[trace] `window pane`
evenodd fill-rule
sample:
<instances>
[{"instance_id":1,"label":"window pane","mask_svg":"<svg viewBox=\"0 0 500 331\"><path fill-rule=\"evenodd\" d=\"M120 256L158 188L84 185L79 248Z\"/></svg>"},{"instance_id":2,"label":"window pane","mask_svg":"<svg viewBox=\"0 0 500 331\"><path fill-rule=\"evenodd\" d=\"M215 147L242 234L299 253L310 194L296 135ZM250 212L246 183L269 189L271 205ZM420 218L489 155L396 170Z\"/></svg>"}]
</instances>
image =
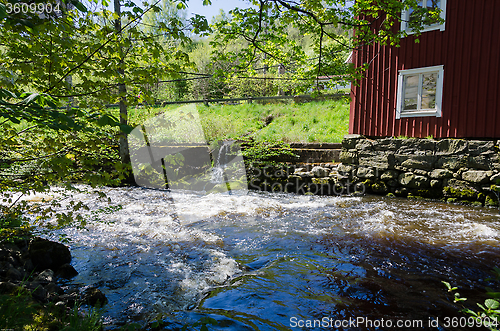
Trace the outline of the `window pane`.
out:
<instances>
[{"instance_id":1,"label":"window pane","mask_svg":"<svg viewBox=\"0 0 500 331\"><path fill-rule=\"evenodd\" d=\"M403 110L417 110L418 95L419 75L416 75L408 75L404 77L404 101Z\"/></svg>"},{"instance_id":2,"label":"window pane","mask_svg":"<svg viewBox=\"0 0 500 331\"><path fill-rule=\"evenodd\" d=\"M409 21L411 22L415 21L419 19L417 15L411 7L409 10ZM424 6L424 2L422 1L418 1L418 5L419 7L423 7Z\"/></svg>"},{"instance_id":3,"label":"window pane","mask_svg":"<svg viewBox=\"0 0 500 331\"><path fill-rule=\"evenodd\" d=\"M427 0L427 9L430 10L436 10L440 9L440 0ZM431 19L432 24L438 23L437 22L437 18L435 19Z\"/></svg>"},{"instance_id":4,"label":"window pane","mask_svg":"<svg viewBox=\"0 0 500 331\"><path fill-rule=\"evenodd\" d=\"M433 73L423 74L422 91L422 102L421 109L435 109L436 105L436 89L437 83L438 73Z\"/></svg>"},{"instance_id":5,"label":"window pane","mask_svg":"<svg viewBox=\"0 0 500 331\"><path fill-rule=\"evenodd\" d=\"M430 9L435 9L433 10L440 8L440 0L427 0L427 8Z\"/></svg>"}]
</instances>

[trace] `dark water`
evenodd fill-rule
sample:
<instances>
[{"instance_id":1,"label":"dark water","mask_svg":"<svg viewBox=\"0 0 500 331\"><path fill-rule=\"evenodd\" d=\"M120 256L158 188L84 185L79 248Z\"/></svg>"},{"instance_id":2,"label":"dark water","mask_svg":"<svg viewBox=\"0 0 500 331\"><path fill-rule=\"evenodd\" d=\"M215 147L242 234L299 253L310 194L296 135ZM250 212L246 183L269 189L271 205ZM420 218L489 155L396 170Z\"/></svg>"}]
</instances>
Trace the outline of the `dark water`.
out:
<instances>
[{"instance_id":1,"label":"dark water","mask_svg":"<svg viewBox=\"0 0 500 331\"><path fill-rule=\"evenodd\" d=\"M219 323L208 328L215 330L318 330L322 329L365 330L425 329L434 330L472 330L452 323L464 323L464 317L441 281L447 281L458 287L461 295L468 298L465 305L475 309L475 302L485 301L485 286L494 287L498 284L490 280L492 267L500 266L500 218L497 210L379 197L319 197L254 193L246 195L208 195L178 194L174 196L162 191L133 188L105 190L112 200L112 205L121 204L123 209L115 213L101 215L91 223L87 232L69 229L65 232L73 238L72 249L75 267L81 273L73 282L97 286L107 295L109 302L104 313L107 327L111 328L133 321L145 322L157 319L164 320L167 330L176 330L209 316ZM95 210L109 206L94 196L82 195L77 197L84 200Z\"/></svg>"}]
</instances>

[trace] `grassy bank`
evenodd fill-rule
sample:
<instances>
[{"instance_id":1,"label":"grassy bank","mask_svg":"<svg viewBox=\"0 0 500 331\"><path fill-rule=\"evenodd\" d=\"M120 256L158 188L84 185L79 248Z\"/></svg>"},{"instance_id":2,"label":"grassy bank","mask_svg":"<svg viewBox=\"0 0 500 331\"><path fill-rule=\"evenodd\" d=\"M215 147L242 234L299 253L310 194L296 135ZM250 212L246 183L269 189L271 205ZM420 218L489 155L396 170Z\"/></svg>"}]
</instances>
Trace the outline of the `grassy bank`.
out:
<instances>
[{"instance_id":1,"label":"grassy bank","mask_svg":"<svg viewBox=\"0 0 500 331\"><path fill-rule=\"evenodd\" d=\"M344 135L348 133L349 107L349 100L347 98L340 100L331 100L298 104L293 103L267 104L250 104L246 103L237 105L214 105L206 106L198 103L197 108L206 138L210 140L235 139L243 136L252 137L258 141L310 142L341 142ZM147 119L156 115L179 107L181 105L170 105L166 107L143 107L130 110L130 124L137 125L144 123Z\"/></svg>"}]
</instances>

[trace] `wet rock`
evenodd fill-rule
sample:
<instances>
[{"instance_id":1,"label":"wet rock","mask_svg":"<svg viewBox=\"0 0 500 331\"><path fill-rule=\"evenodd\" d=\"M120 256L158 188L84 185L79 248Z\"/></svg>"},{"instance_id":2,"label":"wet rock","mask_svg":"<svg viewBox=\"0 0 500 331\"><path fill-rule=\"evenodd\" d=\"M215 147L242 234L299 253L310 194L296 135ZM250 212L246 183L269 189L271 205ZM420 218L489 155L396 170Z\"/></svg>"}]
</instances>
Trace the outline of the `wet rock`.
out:
<instances>
[{"instance_id":1,"label":"wet rock","mask_svg":"<svg viewBox=\"0 0 500 331\"><path fill-rule=\"evenodd\" d=\"M89 305L94 306L98 304L102 306L109 301L107 300L106 296L98 289L93 287L89 287L91 288L86 289L83 294L82 297L82 301L89 304Z\"/></svg>"},{"instance_id":2,"label":"wet rock","mask_svg":"<svg viewBox=\"0 0 500 331\"><path fill-rule=\"evenodd\" d=\"M71 254L69 250L65 245L40 238L36 238L29 244L29 251L30 257L36 269L40 270L49 269L56 270L63 264L71 262Z\"/></svg>"},{"instance_id":3,"label":"wet rock","mask_svg":"<svg viewBox=\"0 0 500 331\"><path fill-rule=\"evenodd\" d=\"M62 278L69 279L70 279L78 275L78 273L75 269L74 267L67 263L68 264L64 264L56 270L56 275Z\"/></svg>"},{"instance_id":4,"label":"wet rock","mask_svg":"<svg viewBox=\"0 0 500 331\"><path fill-rule=\"evenodd\" d=\"M47 269L43 271L34 279L34 282L37 282L41 284L46 284L50 283L54 281L54 273L51 269Z\"/></svg>"}]
</instances>

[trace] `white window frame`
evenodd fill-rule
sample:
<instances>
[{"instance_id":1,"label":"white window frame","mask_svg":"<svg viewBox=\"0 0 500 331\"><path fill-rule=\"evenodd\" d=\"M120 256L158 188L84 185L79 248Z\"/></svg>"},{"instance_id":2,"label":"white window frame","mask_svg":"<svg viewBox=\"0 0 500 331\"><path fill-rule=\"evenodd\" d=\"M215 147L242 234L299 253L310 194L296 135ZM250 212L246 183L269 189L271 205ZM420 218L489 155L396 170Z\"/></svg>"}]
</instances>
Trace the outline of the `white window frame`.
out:
<instances>
[{"instance_id":1,"label":"white window frame","mask_svg":"<svg viewBox=\"0 0 500 331\"><path fill-rule=\"evenodd\" d=\"M407 35L410 35L415 33L414 31L410 29L408 25L410 12L407 10L403 10L401 18L401 31L405 31ZM436 30L444 31L445 29L445 22L441 23L443 24L435 24L427 26L426 26L421 30L422 34L424 32ZM446 0L441 0L440 5L441 12L440 13L440 18L444 20L446 19ZM424 5L425 7L426 5L426 0L423 1Z\"/></svg>"},{"instance_id":2,"label":"white window frame","mask_svg":"<svg viewBox=\"0 0 500 331\"><path fill-rule=\"evenodd\" d=\"M444 68L443 64L438 66L424 67L404 70L400 70L398 75L396 115L396 119L407 117L415 117L430 116L441 117L442 107L443 82L444 76ZM404 76L409 75L432 73L437 71L438 75L436 86L435 109L431 110L418 110L405 111L403 110L404 96L404 85L403 87ZM419 79L419 85L417 99L418 97L418 104L421 104L422 92L422 88L421 79Z\"/></svg>"}]
</instances>

